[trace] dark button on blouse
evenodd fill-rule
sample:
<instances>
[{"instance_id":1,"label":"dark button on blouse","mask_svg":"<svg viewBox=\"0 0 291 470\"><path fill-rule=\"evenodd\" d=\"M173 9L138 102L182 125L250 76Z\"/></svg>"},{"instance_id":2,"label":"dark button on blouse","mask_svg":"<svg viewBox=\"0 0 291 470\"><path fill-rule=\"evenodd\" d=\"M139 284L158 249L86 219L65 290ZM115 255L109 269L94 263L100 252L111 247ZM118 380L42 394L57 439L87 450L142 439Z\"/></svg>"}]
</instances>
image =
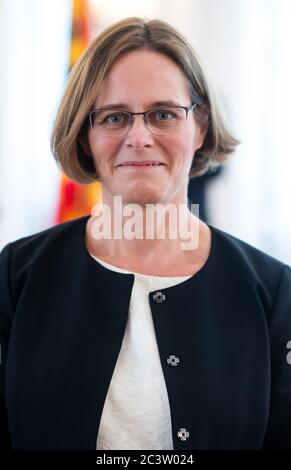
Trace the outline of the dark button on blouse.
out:
<instances>
[{"instance_id":1,"label":"dark button on blouse","mask_svg":"<svg viewBox=\"0 0 291 470\"><path fill-rule=\"evenodd\" d=\"M177 437L182 441L186 441L189 437L190 433L189 432L186 428L180 428L177 433Z\"/></svg>"},{"instance_id":2,"label":"dark button on blouse","mask_svg":"<svg viewBox=\"0 0 291 470\"><path fill-rule=\"evenodd\" d=\"M164 294L160 291L159 291L153 294L153 301L156 303L161 303L165 302L166 296L165 298L165 294Z\"/></svg>"},{"instance_id":3,"label":"dark button on blouse","mask_svg":"<svg viewBox=\"0 0 291 470\"><path fill-rule=\"evenodd\" d=\"M169 355L167 359L167 363L169 366L173 366L173 367L177 366L180 362L180 361L179 357L178 357L174 355Z\"/></svg>"}]
</instances>

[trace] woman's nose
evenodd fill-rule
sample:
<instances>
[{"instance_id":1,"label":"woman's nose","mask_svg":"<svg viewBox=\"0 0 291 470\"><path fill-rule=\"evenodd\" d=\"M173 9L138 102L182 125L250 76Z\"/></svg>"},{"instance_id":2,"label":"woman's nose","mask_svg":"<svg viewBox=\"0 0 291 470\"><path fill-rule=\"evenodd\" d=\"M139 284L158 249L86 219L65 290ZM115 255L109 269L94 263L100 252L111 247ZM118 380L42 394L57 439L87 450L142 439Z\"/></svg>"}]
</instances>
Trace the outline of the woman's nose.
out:
<instances>
[{"instance_id":1,"label":"woman's nose","mask_svg":"<svg viewBox=\"0 0 291 470\"><path fill-rule=\"evenodd\" d=\"M153 135L145 121L143 116L134 116L131 123L128 131L126 135L125 140L126 145L131 146L135 148L141 148L147 146L151 146L154 140Z\"/></svg>"}]
</instances>

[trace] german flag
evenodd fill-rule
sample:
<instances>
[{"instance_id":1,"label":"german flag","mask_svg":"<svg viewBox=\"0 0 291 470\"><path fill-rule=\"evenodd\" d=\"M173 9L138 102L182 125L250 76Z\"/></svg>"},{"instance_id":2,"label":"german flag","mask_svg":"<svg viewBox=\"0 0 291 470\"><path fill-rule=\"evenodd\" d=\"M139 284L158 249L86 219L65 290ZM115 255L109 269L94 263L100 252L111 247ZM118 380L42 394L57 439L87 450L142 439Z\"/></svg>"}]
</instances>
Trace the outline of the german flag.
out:
<instances>
[{"instance_id":1,"label":"german flag","mask_svg":"<svg viewBox=\"0 0 291 470\"><path fill-rule=\"evenodd\" d=\"M102 195L100 182L83 185L78 184L69 179L66 175L62 174L60 184L59 205L57 209L56 219L56 223L59 223L74 219L90 213L92 208L96 203L101 201ZM71 36L70 59L70 69L72 68L84 50L89 45L91 37L90 31L91 30L89 0L73 0L72 31Z\"/></svg>"}]
</instances>

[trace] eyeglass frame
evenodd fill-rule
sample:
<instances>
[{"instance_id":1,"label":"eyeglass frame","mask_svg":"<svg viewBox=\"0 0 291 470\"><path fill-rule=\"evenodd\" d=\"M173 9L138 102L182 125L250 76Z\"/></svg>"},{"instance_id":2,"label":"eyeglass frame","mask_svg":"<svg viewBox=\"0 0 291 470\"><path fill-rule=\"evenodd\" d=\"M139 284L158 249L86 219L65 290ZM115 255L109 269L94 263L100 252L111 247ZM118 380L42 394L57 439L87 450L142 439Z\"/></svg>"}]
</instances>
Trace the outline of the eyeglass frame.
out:
<instances>
[{"instance_id":1,"label":"eyeglass frame","mask_svg":"<svg viewBox=\"0 0 291 470\"><path fill-rule=\"evenodd\" d=\"M127 125L127 129L125 130L124 134L120 134L119 136L125 136L130 128L132 124L133 118L133 116L138 115L142 115L145 123L152 132L151 126L149 123L146 115L151 112L156 110L160 110L171 108L180 108L184 109L186 113L186 117L185 120L187 120L188 115L190 111L195 109L195 108L200 105L198 103L194 103L189 107L177 105L160 106L153 108L150 109L143 112L138 112L132 113L132 112L121 109L115 108L97 108L90 111L89 116L88 114L91 129L94 131L93 125L91 117L93 113L101 111L107 111L114 110L119 111L125 113L130 116L130 119Z\"/></svg>"}]
</instances>

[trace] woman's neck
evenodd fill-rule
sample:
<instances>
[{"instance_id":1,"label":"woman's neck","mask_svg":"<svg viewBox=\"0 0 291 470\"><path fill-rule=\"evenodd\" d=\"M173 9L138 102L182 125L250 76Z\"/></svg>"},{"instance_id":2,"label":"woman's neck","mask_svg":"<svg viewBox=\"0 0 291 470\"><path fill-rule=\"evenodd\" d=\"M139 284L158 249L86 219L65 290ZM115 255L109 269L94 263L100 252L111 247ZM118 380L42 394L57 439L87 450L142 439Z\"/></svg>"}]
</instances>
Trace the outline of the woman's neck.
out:
<instances>
[{"instance_id":1,"label":"woman's neck","mask_svg":"<svg viewBox=\"0 0 291 470\"><path fill-rule=\"evenodd\" d=\"M133 220L119 228L118 233L114 233L114 227L107 228L107 238L102 237L100 218L95 215L88 219L86 230L86 246L88 251L96 257L125 269L156 275L188 275L200 269L208 258L211 244L211 233L209 227L195 216L188 210L185 218L178 219L180 230L175 231L175 227L171 227L171 222L168 217L163 228L161 220L154 231L154 237L147 236L153 227L148 225L136 228ZM111 219L107 218L107 225Z\"/></svg>"}]
</instances>

